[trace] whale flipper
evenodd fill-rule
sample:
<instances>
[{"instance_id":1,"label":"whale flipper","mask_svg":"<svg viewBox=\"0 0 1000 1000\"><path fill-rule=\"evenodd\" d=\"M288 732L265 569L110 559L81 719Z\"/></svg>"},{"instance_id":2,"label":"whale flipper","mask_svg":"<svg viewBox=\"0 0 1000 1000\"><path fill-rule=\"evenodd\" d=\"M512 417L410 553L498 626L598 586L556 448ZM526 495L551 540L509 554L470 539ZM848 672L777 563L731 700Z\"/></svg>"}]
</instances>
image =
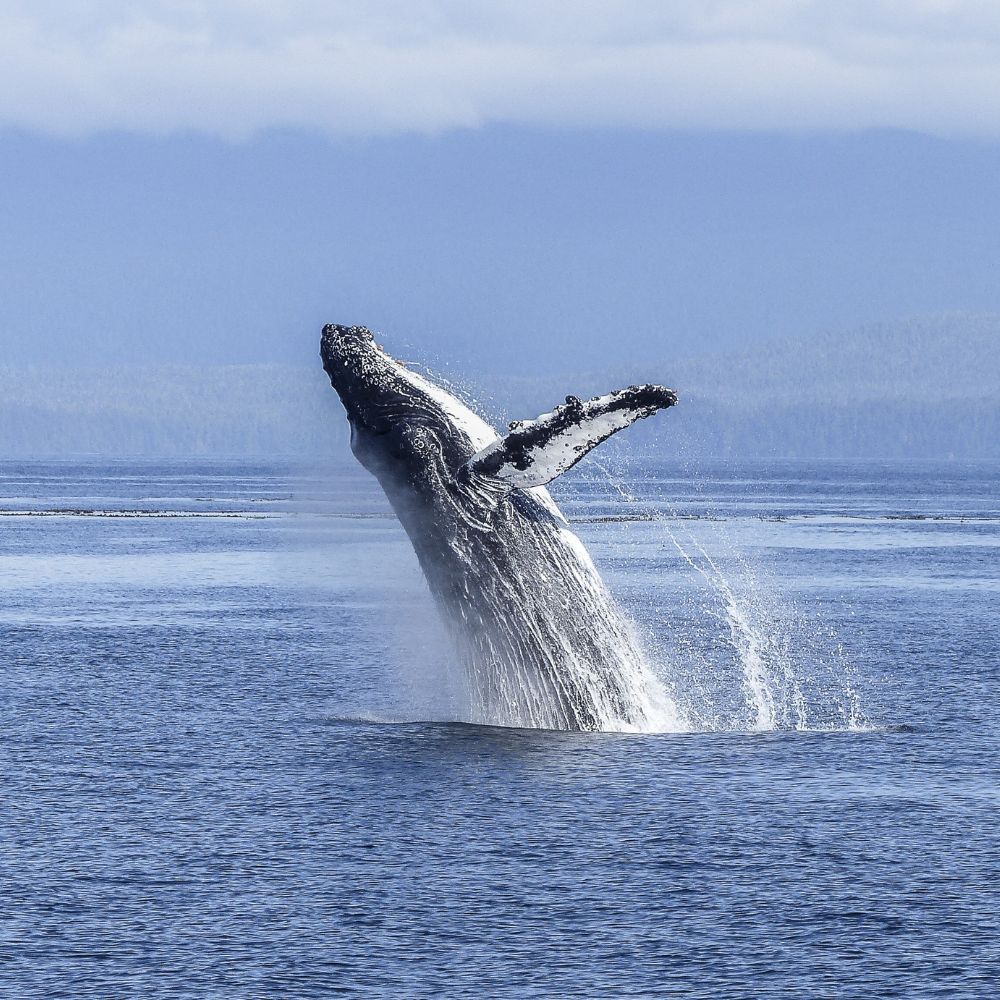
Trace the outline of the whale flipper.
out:
<instances>
[{"instance_id":1,"label":"whale flipper","mask_svg":"<svg viewBox=\"0 0 1000 1000\"><path fill-rule=\"evenodd\" d=\"M629 387L586 401L568 395L565 403L533 420L511 423L509 435L491 443L473 456L461 470L463 475L472 474L500 479L512 487L527 488L545 485L573 466L593 448L621 429L677 402L677 396L671 389L649 384Z\"/></svg>"}]
</instances>

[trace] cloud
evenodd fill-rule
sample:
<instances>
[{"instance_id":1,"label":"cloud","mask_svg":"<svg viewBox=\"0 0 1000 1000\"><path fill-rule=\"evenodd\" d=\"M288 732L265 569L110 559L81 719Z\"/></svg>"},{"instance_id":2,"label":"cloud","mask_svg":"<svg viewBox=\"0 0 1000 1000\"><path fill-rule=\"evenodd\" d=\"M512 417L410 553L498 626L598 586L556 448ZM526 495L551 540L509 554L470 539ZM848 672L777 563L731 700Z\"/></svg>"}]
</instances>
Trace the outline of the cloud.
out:
<instances>
[{"instance_id":1,"label":"cloud","mask_svg":"<svg viewBox=\"0 0 1000 1000\"><path fill-rule=\"evenodd\" d=\"M162 134L191 128L238 139L269 127L305 127L340 134L430 133L491 123L715 129L790 129L897 127L943 134L1000 135L1000 5L991 0L670 0L509 0L500 3L471 0L130 0L0 0L0 124L69 135L116 129Z\"/></svg>"}]
</instances>

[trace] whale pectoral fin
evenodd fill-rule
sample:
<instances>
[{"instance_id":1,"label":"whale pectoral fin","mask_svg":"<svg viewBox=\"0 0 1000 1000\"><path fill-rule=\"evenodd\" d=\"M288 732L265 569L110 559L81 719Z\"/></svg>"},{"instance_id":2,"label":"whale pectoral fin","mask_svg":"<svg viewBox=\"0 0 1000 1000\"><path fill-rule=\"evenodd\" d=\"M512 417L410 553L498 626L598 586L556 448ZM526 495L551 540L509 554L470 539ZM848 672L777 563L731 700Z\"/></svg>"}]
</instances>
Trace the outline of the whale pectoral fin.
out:
<instances>
[{"instance_id":1,"label":"whale pectoral fin","mask_svg":"<svg viewBox=\"0 0 1000 1000\"><path fill-rule=\"evenodd\" d=\"M464 473L500 479L513 487L526 488L545 485L574 465L593 448L621 429L677 402L676 393L660 385L634 386L586 401L568 395L565 403L533 420L512 423L507 436L492 443L472 457L463 469Z\"/></svg>"}]
</instances>

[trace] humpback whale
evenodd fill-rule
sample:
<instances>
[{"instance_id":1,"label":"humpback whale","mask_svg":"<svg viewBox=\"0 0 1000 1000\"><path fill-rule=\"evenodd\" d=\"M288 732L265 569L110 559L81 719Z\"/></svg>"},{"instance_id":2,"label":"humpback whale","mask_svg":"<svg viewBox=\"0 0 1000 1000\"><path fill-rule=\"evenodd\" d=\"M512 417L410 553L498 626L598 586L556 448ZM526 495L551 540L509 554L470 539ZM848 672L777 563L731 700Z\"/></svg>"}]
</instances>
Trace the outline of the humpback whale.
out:
<instances>
[{"instance_id":1,"label":"humpback whale","mask_svg":"<svg viewBox=\"0 0 1000 1000\"><path fill-rule=\"evenodd\" d=\"M588 553L544 487L610 435L678 401L672 390L656 385L633 386L585 401L574 397L535 419L512 423L503 436L453 394L389 355L366 327L327 325L321 335L321 357L326 371L348 414L353 455L377 478L411 542L435 603L464 663L472 721L511 726L573 730L645 730L657 725L659 715L670 711L669 699L650 667L629 622L608 591Z\"/></svg>"}]
</instances>

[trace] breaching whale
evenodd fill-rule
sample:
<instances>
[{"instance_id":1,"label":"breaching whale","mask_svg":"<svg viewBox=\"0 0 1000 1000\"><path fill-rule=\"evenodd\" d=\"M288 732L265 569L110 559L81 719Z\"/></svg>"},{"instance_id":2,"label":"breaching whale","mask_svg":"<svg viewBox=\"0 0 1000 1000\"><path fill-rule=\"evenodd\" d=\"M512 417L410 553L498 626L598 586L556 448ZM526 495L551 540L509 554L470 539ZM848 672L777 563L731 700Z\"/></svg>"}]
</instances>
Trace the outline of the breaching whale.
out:
<instances>
[{"instance_id":1,"label":"breaching whale","mask_svg":"<svg viewBox=\"0 0 1000 1000\"><path fill-rule=\"evenodd\" d=\"M658 724L656 716L669 711L669 700L647 663L629 623L606 588L590 556L544 487L616 431L677 402L673 391L657 385L634 386L586 401L573 397L537 419L513 423L502 436L450 392L387 354L366 327L327 325L320 338L322 363L348 414L353 454L378 480L412 544L430 590L465 665L472 721L502 725L573 730L645 730Z\"/></svg>"}]
</instances>

